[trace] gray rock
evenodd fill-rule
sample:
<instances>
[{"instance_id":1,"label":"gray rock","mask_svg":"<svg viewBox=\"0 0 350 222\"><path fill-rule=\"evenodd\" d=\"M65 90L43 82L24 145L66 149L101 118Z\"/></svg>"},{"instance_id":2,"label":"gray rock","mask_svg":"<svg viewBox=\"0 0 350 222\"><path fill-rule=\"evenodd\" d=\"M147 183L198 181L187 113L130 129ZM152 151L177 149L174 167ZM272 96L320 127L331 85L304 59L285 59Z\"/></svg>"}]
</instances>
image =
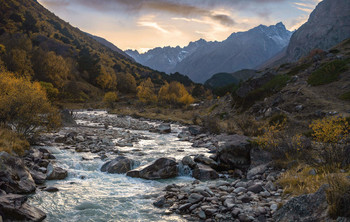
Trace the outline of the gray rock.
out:
<instances>
[{"instance_id":1,"label":"gray rock","mask_svg":"<svg viewBox=\"0 0 350 222\"><path fill-rule=\"evenodd\" d=\"M192 126L188 127L188 129L191 134L191 135L195 136L199 135L202 131L202 129L198 126Z\"/></svg>"},{"instance_id":2,"label":"gray rock","mask_svg":"<svg viewBox=\"0 0 350 222\"><path fill-rule=\"evenodd\" d=\"M247 189L243 187L239 187L233 190L235 191L232 192L237 193L246 192L247 190Z\"/></svg>"},{"instance_id":3,"label":"gray rock","mask_svg":"<svg viewBox=\"0 0 350 222\"><path fill-rule=\"evenodd\" d=\"M0 196L0 210L2 218L5 221L32 221L36 222L43 221L46 217L45 213L39 209L35 207L28 205L30 204L24 203L27 201L27 197L25 196L14 194L8 194Z\"/></svg>"},{"instance_id":4,"label":"gray rock","mask_svg":"<svg viewBox=\"0 0 350 222\"><path fill-rule=\"evenodd\" d=\"M101 168L102 173L103 172L107 172L113 174L122 174L127 172L131 170L133 165L134 165L134 161L126 157L120 156L111 161L106 162Z\"/></svg>"},{"instance_id":5,"label":"gray rock","mask_svg":"<svg viewBox=\"0 0 350 222\"><path fill-rule=\"evenodd\" d=\"M200 210L197 215L198 215L199 218L203 220L205 220L207 218L205 212L202 210Z\"/></svg>"},{"instance_id":6,"label":"gray rock","mask_svg":"<svg viewBox=\"0 0 350 222\"><path fill-rule=\"evenodd\" d=\"M278 205L276 204L272 204L270 207L270 208L272 211L276 211L278 209Z\"/></svg>"},{"instance_id":7,"label":"gray rock","mask_svg":"<svg viewBox=\"0 0 350 222\"><path fill-rule=\"evenodd\" d=\"M312 194L302 195L294 198L290 200L279 209L276 212L273 217L277 221L285 222L294 221L327 221L327 213L328 205L327 201L326 192L327 186L323 185L316 193Z\"/></svg>"},{"instance_id":8,"label":"gray rock","mask_svg":"<svg viewBox=\"0 0 350 222\"><path fill-rule=\"evenodd\" d=\"M0 152L0 188L8 193L23 194L27 194L31 193L35 191L35 183L29 171L20 158L14 157L9 154L5 152Z\"/></svg>"},{"instance_id":9,"label":"gray rock","mask_svg":"<svg viewBox=\"0 0 350 222\"><path fill-rule=\"evenodd\" d=\"M265 186L265 188L269 191L276 191L277 189L273 182L272 181L268 181Z\"/></svg>"},{"instance_id":10,"label":"gray rock","mask_svg":"<svg viewBox=\"0 0 350 222\"><path fill-rule=\"evenodd\" d=\"M46 180L46 176L47 178L46 174L45 174L42 172L34 170L30 170L30 173L36 184L44 184Z\"/></svg>"},{"instance_id":11,"label":"gray rock","mask_svg":"<svg viewBox=\"0 0 350 222\"><path fill-rule=\"evenodd\" d=\"M203 201L204 196L200 194L194 193L192 193L188 198L188 202L192 204L195 204L201 201L202 199Z\"/></svg>"},{"instance_id":12,"label":"gray rock","mask_svg":"<svg viewBox=\"0 0 350 222\"><path fill-rule=\"evenodd\" d=\"M235 200L233 198L229 198L224 201L224 205L229 209L233 209L231 208L235 207Z\"/></svg>"},{"instance_id":13,"label":"gray rock","mask_svg":"<svg viewBox=\"0 0 350 222\"><path fill-rule=\"evenodd\" d=\"M219 148L217 152L217 158L218 168L221 170L232 170L236 168L243 170L245 170L249 167L250 163L250 155L251 145L248 141L248 137L240 135L223 135L218 138L219 142Z\"/></svg>"},{"instance_id":14,"label":"gray rock","mask_svg":"<svg viewBox=\"0 0 350 222\"><path fill-rule=\"evenodd\" d=\"M153 205L159 208L163 207L166 202L166 200L164 196L159 197L155 202L154 200Z\"/></svg>"},{"instance_id":15,"label":"gray rock","mask_svg":"<svg viewBox=\"0 0 350 222\"><path fill-rule=\"evenodd\" d=\"M210 166L210 167L215 169L216 167L217 169L218 164L212 159L207 157L202 154L198 154L200 155L196 155L194 159L195 162L204 164Z\"/></svg>"},{"instance_id":16,"label":"gray rock","mask_svg":"<svg viewBox=\"0 0 350 222\"><path fill-rule=\"evenodd\" d=\"M171 125L166 123L167 124L162 124L157 127L156 130L158 132L162 134L166 134L171 133Z\"/></svg>"},{"instance_id":17,"label":"gray rock","mask_svg":"<svg viewBox=\"0 0 350 222\"><path fill-rule=\"evenodd\" d=\"M190 156L187 156L183 157L182 161L183 165L187 165L192 169L194 169L196 167L197 163L195 162L194 161Z\"/></svg>"},{"instance_id":18,"label":"gray rock","mask_svg":"<svg viewBox=\"0 0 350 222\"><path fill-rule=\"evenodd\" d=\"M219 176L217 172L213 169L208 166L201 164L197 164L197 165L193 171L192 174L193 177L199 180L214 180L219 178Z\"/></svg>"},{"instance_id":19,"label":"gray rock","mask_svg":"<svg viewBox=\"0 0 350 222\"><path fill-rule=\"evenodd\" d=\"M262 164L264 165L260 165L255 167L251 169L247 172L247 179L251 179L255 176L259 174L263 174L267 169L267 164Z\"/></svg>"},{"instance_id":20,"label":"gray rock","mask_svg":"<svg viewBox=\"0 0 350 222\"><path fill-rule=\"evenodd\" d=\"M57 192L60 190L58 188L54 187L48 187L44 189L43 190L43 191L50 192Z\"/></svg>"},{"instance_id":21,"label":"gray rock","mask_svg":"<svg viewBox=\"0 0 350 222\"><path fill-rule=\"evenodd\" d=\"M315 169L311 169L309 172L309 175L313 175L313 176L317 175L317 173Z\"/></svg>"},{"instance_id":22,"label":"gray rock","mask_svg":"<svg viewBox=\"0 0 350 222\"><path fill-rule=\"evenodd\" d=\"M128 171L126 175L132 177L137 177L145 179L151 179L149 180L156 179L165 179L169 178L176 177L178 173L177 165L175 159L173 158L162 158L158 159L154 162L148 165L129 171Z\"/></svg>"},{"instance_id":23,"label":"gray rock","mask_svg":"<svg viewBox=\"0 0 350 222\"><path fill-rule=\"evenodd\" d=\"M259 184L254 184L256 185L253 185L249 187L248 188L247 190L252 192L255 193L261 193L259 192L263 191L263 187Z\"/></svg>"},{"instance_id":24,"label":"gray rock","mask_svg":"<svg viewBox=\"0 0 350 222\"><path fill-rule=\"evenodd\" d=\"M49 164L48 166L46 176L47 174L47 180L61 180L65 179L68 175L68 172L65 170L59 167L53 167L52 164Z\"/></svg>"},{"instance_id":25,"label":"gray rock","mask_svg":"<svg viewBox=\"0 0 350 222\"><path fill-rule=\"evenodd\" d=\"M235 188L244 187L242 188L247 188L247 183L242 181L239 182L235 184Z\"/></svg>"}]
</instances>

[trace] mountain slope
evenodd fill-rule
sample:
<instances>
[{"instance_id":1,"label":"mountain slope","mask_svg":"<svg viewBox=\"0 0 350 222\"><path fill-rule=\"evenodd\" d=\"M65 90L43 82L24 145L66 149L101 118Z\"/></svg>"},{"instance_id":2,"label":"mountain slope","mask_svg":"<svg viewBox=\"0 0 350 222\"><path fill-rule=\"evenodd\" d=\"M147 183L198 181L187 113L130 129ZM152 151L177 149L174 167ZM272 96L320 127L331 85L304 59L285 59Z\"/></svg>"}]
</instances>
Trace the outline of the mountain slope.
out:
<instances>
[{"instance_id":1,"label":"mountain slope","mask_svg":"<svg viewBox=\"0 0 350 222\"><path fill-rule=\"evenodd\" d=\"M288 44L291 34L281 22L277 24L269 27L261 25L246 32L233 33L229 38L221 42L208 42L201 40L190 44L186 47L182 48L178 47L174 48L167 47L163 48L158 48L148 51L147 53L141 54L135 51L128 51L126 52L137 61L146 66L169 73L173 72L177 72L188 75L193 81L203 83L215 73L226 72L230 73L239 70L249 68L254 68L260 65L280 51Z\"/></svg>"},{"instance_id":2,"label":"mountain slope","mask_svg":"<svg viewBox=\"0 0 350 222\"><path fill-rule=\"evenodd\" d=\"M72 27L70 24L62 20L46 9L36 1L28 0L0 0L0 39L1 49L0 58L9 71L17 73L21 76L25 76L34 80L52 83L55 88L59 89L60 94L59 98L71 101L77 101L81 102L90 99L99 98L105 91L116 90L120 90L119 85L125 88L126 80L125 76L135 79L136 84L149 77L153 80L154 84L158 87L164 83L164 80L173 80L180 76L170 76L150 69L139 64L119 53L118 50L113 50L96 41L77 28Z\"/></svg>"},{"instance_id":3,"label":"mountain slope","mask_svg":"<svg viewBox=\"0 0 350 222\"><path fill-rule=\"evenodd\" d=\"M101 37L97 36L87 33L86 34L103 45L122 55L123 55L127 58L131 60L133 60L133 58L131 57L122 50L120 49L112 43Z\"/></svg>"},{"instance_id":4,"label":"mountain slope","mask_svg":"<svg viewBox=\"0 0 350 222\"><path fill-rule=\"evenodd\" d=\"M345 39L350 37L350 0L325 0L320 2L316 8L311 14L307 22L296 31L291 38L286 54L285 61L296 61L301 57L306 55L313 49L317 48L327 50Z\"/></svg>"},{"instance_id":5,"label":"mountain slope","mask_svg":"<svg viewBox=\"0 0 350 222\"><path fill-rule=\"evenodd\" d=\"M256 77L260 75L256 70L245 69L232 73L219 73L212 76L211 78L206 81L204 85L214 89L219 87L223 87L231 84L235 84L238 85L240 81L245 81L253 77Z\"/></svg>"}]
</instances>

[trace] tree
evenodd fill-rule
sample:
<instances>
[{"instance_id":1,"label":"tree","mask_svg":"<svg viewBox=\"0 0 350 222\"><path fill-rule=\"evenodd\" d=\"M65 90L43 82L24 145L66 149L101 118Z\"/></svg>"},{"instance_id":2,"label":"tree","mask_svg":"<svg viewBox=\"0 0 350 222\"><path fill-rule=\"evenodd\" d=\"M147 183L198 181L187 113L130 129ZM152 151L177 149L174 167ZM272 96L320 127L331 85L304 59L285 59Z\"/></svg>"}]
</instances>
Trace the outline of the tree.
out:
<instances>
[{"instance_id":1,"label":"tree","mask_svg":"<svg viewBox=\"0 0 350 222\"><path fill-rule=\"evenodd\" d=\"M106 68L104 66L100 66L99 71L99 73L96 79L96 82L98 86L105 90L111 90L116 88L117 84L117 79L115 74L114 71L110 70L107 72Z\"/></svg>"},{"instance_id":2,"label":"tree","mask_svg":"<svg viewBox=\"0 0 350 222\"><path fill-rule=\"evenodd\" d=\"M115 106L115 104L118 100L118 96L117 92L107 92L104 96L103 101L104 103L108 108L113 109Z\"/></svg>"},{"instance_id":3,"label":"tree","mask_svg":"<svg viewBox=\"0 0 350 222\"><path fill-rule=\"evenodd\" d=\"M133 75L129 73L122 73L118 74L118 83L119 81L118 87L119 91L126 93L135 93L137 88L136 81Z\"/></svg>"},{"instance_id":4,"label":"tree","mask_svg":"<svg viewBox=\"0 0 350 222\"><path fill-rule=\"evenodd\" d=\"M172 104L183 105L188 105L194 102L194 98L190 95L186 89L183 84L174 81L169 84L167 82L163 85L159 91L158 96L159 101Z\"/></svg>"},{"instance_id":5,"label":"tree","mask_svg":"<svg viewBox=\"0 0 350 222\"><path fill-rule=\"evenodd\" d=\"M157 97L155 93L154 92L154 84L153 84L151 79L149 78L146 80L142 81L138 87L137 88L137 95L140 101L143 102L148 103L148 102L152 103L157 101Z\"/></svg>"},{"instance_id":6,"label":"tree","mask_svg":"<svg viewBox=\"0 0 350 222\"><path fill-rule=\"evenodd\" d=\"M23 78L16 78L14 74L6 72L2 72L0 75L0 124L10 127L18 133L28 137L45 130L50 130L58 127L60 123L60 116L55 108L52 107L46 96L46 93L42 89L39 83L36 82L32 83L27 79Z\"/></svg>"},{"instance_id":7,"label":"tree","mask_svg":"<svg viewBox=\"0 0 350 222\"><path fill-rule=\"evenodd\" d=\"M21 77L29 78L29 79L33 77L34 73L31 62L28 56L26 51L21 49L12 49L7 55L6 61L7 67L8 70L17 74Z\"/></svg>"},{"instance_id":8,"label":"tree","mask_svg":"<svg viewBox=\"0 0 350 222\"><path fill-rule=\"evenodd\" d=\"M42 51L44 50L39 49L35 54L36 54L34 62L35 77L36 79L41 81L50 82L55 86L58 88L62 88L64 84L64 81L67 80L68 75L70 70L68 65L64 58L61 56L56 55L56 53L52 51L48 52Z\"/></svg>"}]
</instances>

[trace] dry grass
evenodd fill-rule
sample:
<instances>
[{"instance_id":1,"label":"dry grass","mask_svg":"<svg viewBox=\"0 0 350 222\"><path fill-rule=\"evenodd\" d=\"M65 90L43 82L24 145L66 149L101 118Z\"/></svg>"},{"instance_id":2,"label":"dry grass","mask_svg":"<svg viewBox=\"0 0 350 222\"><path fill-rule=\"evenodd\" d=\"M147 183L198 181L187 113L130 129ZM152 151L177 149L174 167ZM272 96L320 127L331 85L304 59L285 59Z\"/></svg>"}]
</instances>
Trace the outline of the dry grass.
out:
<instances>
[{"instance_id":1,"label":"dry grass","mask_svg":"<svg viewBox=\"0 0 350 222\"><path fill-rule=\"evenodd\" d=\"M329 184L335 174L340 178L345 179L349 174L349 172L345 172L341 173L337 172L333 173L327 173L321 169L316 169L304 164L300 164L288 170L284 173L282 175L278 180L278 184L282 186L284 190L284 194L289 194L293 196L296 196L304 194L314 193L319 189L321 185L325 184ZM315 175L310 175L310 171L314 169L318 173Z\"/></svg>"},{"instance_id":2,"label":"dry grass","mask_svg":"<svg viewBox=\"0 0 350 222\"><path fill-rule=\"evenodd\" d=\"M329 182L330 187L327 191L327 198L329 205L329 213L331 217L335 219L338 217L350 217L350 180L341 175L337 174L335 174L329 177L329 179L328 184Z\"/></svg>"},{"instance_id":3,"label":"dry grass","mask_svg":"<svg viewBox=\"0 0 350 222\"><path fill-rule=\"evenodd\" d=\"M29 148L29 144L28 141L20 137L20 136L13 132L9 130L0 128L0 152L3 151L13 154L14 153L19 155L23 155L25 150Z\"/></svg>"}]
</instances>

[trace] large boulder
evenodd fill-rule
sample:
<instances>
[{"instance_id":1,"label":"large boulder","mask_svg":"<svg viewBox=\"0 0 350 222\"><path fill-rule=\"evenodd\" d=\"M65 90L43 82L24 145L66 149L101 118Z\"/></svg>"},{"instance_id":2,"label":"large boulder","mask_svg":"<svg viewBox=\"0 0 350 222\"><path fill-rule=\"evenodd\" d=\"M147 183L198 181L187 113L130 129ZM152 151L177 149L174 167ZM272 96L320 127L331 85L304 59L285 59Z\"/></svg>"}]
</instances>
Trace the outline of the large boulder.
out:
<instances>
[{"instance_id":1,"label":"large boulder","mask_svg":"<svg viewBox=\"0 0 350 222\"><path fill-rule=\"evenodd\" d=\"M316 193L312 194L302 195L294 198L289 201L279 209L276 212L273 217L277 221L283 222L298 221L327 221L328 217L327 218L327 213L328 206L326 194L327 185L323 185Z\"/></svg>"},{"instance_id":2,"label":"large boulder","mask_svg":"<svg viewBox=\"0 0 350 222\"><path fill-rule=\"evenodd\" d=\"M166 134L171 133L171 125L169 123L165 123L160 125L156 128L156 130L157 132L162 134Z\"/></svg>"},{"instance_id":3,"label":"large boulder","mask_svg":"<svg viewBox=\"0 0 350 222\"><path fill-rule=\"evenodd\" d=\"M27 199L27 197L22 195L14 194L8 194L0 196L0 215L4 221L43 221L46 217L45 213L39 209L30 205L26 203Z\"/></svg>"},{"instance_id":4,"label":"large boulder","mask_svg":"<svg viewBox=\"0 0 350 222\"><path fill-rule=\"evenodd\" d=\"M47 168L47 174L46 172L47 178L47 180L61 180L65 179L68 175L68 174L67 170L65 170L59 167L55 167L50 163Z\"/></svg>"},{"instance_id":5,"label":"large boulder","mask_svg":"<svg viewBox=\"0 0 350 222\"><path fill-rule=\"evenodd\" d=\"M210 166L212 168L216 169L218 165L214 160L210 158L203 155L203 154L199 154L195 156L194 159L195 162L204 164Z\"/></svg>"},{"instance_id":6,"label":"large boulder","mask_svg":"<svg viewBox=\"0 0 350 222\"><path fill-rule=\"evenodd\" d=\"M35 183L29 171L22 160L20 158L14 157L9 154L5 152L0 152L0 188L8 193L25 194L31 193L35 191L36 187L35 188Z\"/></svg>"},{"instance_id":7,"label":"large boulder","mask_svg":"<svg viewBox=\"0 0 350 222\"><path fill-rule=\"evenodd\" d=\"M219 145L216 158L218 165L218 170L228 170L239 169L244 171L248 169L250 165L250 155L251 145L248 137L241 135L222 135L218 137Z\"/></svg>"},{"instance_id":8,"label":"large boulder","mask_svg":"<svg viewBox=\"0 0 350 222\"><path fill-rule=\"evenodd\" d=\"M201 164L197 164L195 168L192 173L192 176L197 179L200 180L214 180L219 178L219 176L217 172L213 169L210 167L206 165Z\"/></svg>"},{"instance_id":9,"label":"large boulder","mask_svg":"<svg viewBox=\"0 0 350 222\"><path fill-rule=\"evenodd\" d=\"M151 179L165 179L175 177L179 174L178 173L177 164L174 158L162 158L158 159L154 162L148 165L141 167L138 168L134 170L127 172L127 176L140 178L153 180Z\"/></svg>"},{"instance_id":10,"label":"large boulder","mask_svg":"<svg viewBox=\"0 0 350 222\"><path fill-rule=\"evenodd\" d=\"M113 174L122 174L127 172L131 170L134 163L134 161L126 157L120 156L111 161L106 162L101 168L102 173L103 172L107 172Z\"/></svg>"}]
</instances>

